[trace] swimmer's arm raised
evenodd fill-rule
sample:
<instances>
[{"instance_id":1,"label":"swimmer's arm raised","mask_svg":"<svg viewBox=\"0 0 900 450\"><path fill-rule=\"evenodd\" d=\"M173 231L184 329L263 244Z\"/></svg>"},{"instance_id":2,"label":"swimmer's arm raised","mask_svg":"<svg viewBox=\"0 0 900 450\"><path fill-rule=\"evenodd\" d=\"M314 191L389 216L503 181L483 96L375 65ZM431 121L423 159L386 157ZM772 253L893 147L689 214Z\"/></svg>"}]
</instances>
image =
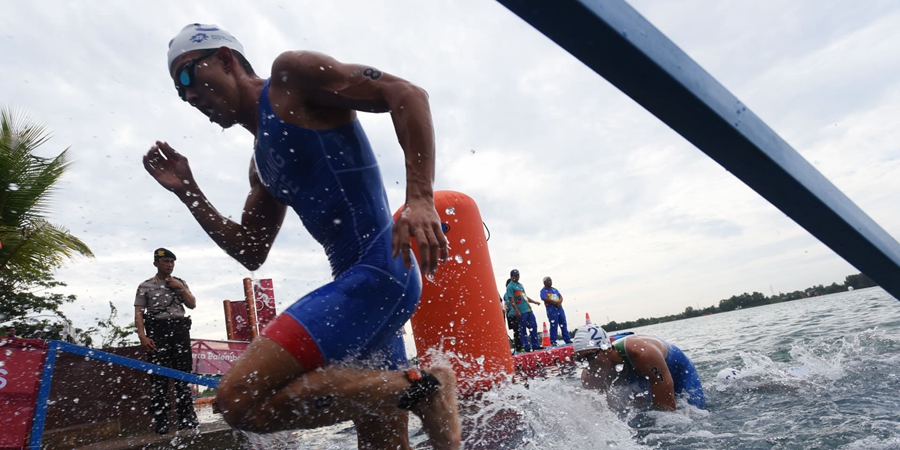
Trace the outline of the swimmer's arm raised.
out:
<instances>
[{"instance_id":1,"label":"swimmer's arm raised","mask_svg":"<svg viewBox=\"0 0 900 450\"><path fill-rule=\"evenodd\" d=\"M195 181L186 158L174 150L166 143L159 141L144 158L144 165L148 172L164 187L176 194L187 207L199 224L213 240L220 247L249 270L256 270L265 260L283 221L286 211L286 207L271 197L260 183L252 166L250 179L251 189L248 195L240 224L219 213L206 197Z\"/></svg>"},{"instance_id":2,"label":"swimmer's arm raised","mask_svg":"<svg viewBox=\"0 0 900 450\"><path fill-rule=\"evenodd\" d=\"M370 67L341 63L329 56L313 52L286 52L279 56L273 64L273 88L298 92L315 106L350 109L367 112L390 112L399 142L405 154L407 190L404 208L393 230L392 244L394 257L401 255L407 267L411 266L411 257L409 252L410 236L415 237L419 250L419 262L423 271L430 272L436 269L439 260L444 261L448 256L448 244L442 232L439 217L434 207L433 186L435 175L435 142L433 125L427 93L410 82Z\"/></svg>"},{"instance_id":3,"label":"swimmer's arm raised","mask_svg":"<svg viewBox=\"0 0 900 450\"><path fill-rule=\"evenodd\" d=\"M653 406L658 409L668 411L676 411L676 404L673 379L661 351L653 345L642 344L635 340L628 341L626 350L638 374L647 378L650 387L651 401Z\"/></svg>"}]
</instances>

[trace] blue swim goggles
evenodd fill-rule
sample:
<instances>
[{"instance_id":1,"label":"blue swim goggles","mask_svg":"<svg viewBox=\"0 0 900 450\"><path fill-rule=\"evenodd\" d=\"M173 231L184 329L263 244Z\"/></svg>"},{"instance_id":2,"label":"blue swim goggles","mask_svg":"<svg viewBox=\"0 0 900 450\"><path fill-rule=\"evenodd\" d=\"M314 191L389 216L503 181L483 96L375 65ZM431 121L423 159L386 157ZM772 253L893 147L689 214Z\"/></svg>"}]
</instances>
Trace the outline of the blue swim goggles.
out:
<instances>
[{"instance_id":1,"label":"blue swim goggles","mask_svg":"<svg viewBox=\"0 0 900 450\"><path fill-rule=\"evenodd\" d=\"M179 96L184 101L186 101L186 93L184 88L191 86L196 75L196 66L198 62L214 54L218 51L218 47L207 51L195 58L190 60L182 66L179 72L178 81L175 86Z\"/></svg>"}]
</instances>

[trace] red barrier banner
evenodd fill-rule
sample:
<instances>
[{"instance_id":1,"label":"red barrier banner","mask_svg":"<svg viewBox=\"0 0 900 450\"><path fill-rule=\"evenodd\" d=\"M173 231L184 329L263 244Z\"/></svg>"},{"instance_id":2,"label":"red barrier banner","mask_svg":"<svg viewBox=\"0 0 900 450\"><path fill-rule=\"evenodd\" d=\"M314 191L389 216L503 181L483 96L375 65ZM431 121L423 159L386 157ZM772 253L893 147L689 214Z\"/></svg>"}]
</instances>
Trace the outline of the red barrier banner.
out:
<instances>
[{"instance_id":1,"label":"red barrier banner","mask_svg":"<svg viewBox=\"0 0 900 450\"><path fill-rule=\"evenodd\" d=\"M192 370L194 374L209 375L221 375L225 373L249 345L249 342L227 341L192 339L191 347L192 353Z\"/></svg>"},{"instance_id":2,"label":"red barrier banner","mask_svg":"<svg viewBox=\"0 0 900 450\"><path fill-rule=\"evenodd\" d=\"M252 338L250 328L248 309L247 305L245 301L230 301L231 317L231 326L234 334L230 337L231 340L240 341L245 341L249 342Z\"/></svg>"},{"instance_id":3,"label":"red barrier banner","mask_svg":"<svg viewBox=\"0 0 900 450\"><path fill-rule=\"evenodd\" d=\"M271 279L261 279L253 282L253 291L255 300L258 328L260 331L264 330L268 323L273 320L277 315L276 310L273 283Z\"/></svg>"},{"instance_id":4,"label":"red barrier banner","mask_svg":"<svg viewBox=\"0 0 900 450\"><path fill-rule=\"evenodd\" d=\"M47 352L47 341L36 339L0 338L0 431L0 450L21 449L25 447L31 428L41 376L42 368Z\"/></svg>"}]
</instances>

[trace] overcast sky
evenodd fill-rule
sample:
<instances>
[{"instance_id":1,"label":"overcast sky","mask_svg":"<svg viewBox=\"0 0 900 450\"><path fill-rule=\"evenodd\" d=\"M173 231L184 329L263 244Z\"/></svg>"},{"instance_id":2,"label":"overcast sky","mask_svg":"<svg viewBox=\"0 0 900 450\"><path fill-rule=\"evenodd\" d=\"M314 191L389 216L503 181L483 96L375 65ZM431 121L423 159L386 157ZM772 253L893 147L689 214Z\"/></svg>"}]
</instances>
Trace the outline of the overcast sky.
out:
<instances>
[{"instance_id":1,"label":"overcast sky","mask_svg":"<svg viewBox=\"0 0 900 450\"><path fill-rule=\"evenodd\" d=\"M737 293L758 291L767 295L837 282L858 271L646 111L498 3L489 0L417 1L227 1L81 2L0 0L0 104L24 111L53 130L53 138L37 153L52 156L69 147L73 163L53 201L51 221L68 228L90 246L97 258L72 260L56 275L79 300L64 309L81 328L107 313L110 300L120 309L123 324L130 321L135 288L154 273L151 250L163 245L178 254L175 274L187 280L198 299L193 336L224 339L222 300L242 298L242 277L274 278L278 310L331 278L325 255L291 212L266 264L252 275L215 246L176 197L159 186L142 168L141 157L157 139L164 140L189 158L199 184L219 211L239 218L246 192L252 136L239 126L223 131L178 98L165 68L167 43L187 22L215 23L235 34L260 76L268 77L272 60L284 50L315 49L346 62L364 63L412 81L429 91L437 137L437 188L463 192L474 198L491 233L489 245L499 290L512 267L520 269L527 292L537 299L542 277L550 275L565 298L571 329L583 323L585 311L597 322L620 321L678 313L688 307L706 307ZM636 0L632 5L767 123L891 235L900 237L900 57L900 3L893 1L780 1ZM388 115L360 114L378 156L393 210L403 202L405 179L402 154ZM547 320L542 307L538 308L538 322Z\"/></svg>"}]
</instances>

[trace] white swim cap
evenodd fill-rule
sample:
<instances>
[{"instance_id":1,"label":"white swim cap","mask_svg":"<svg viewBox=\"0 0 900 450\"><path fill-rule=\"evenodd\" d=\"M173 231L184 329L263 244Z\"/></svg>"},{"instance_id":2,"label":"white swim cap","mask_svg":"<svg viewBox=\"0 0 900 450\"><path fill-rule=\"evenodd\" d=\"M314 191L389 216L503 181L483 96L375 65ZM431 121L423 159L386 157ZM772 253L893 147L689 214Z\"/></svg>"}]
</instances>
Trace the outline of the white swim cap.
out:
<instances>
[{"instance_id":1,"label":"white swim cap","mask_svg":"<svg viewBox=\"0 0 900 450\"><path fill-rule=\"evenodd\" d=\"M220 28L216 25L212 24L203 24L196 23L185 26L169 43L168 56L168 63L167 68L171 71L171 65L176 58L183 53L196 50L201 50L212 49L222 47L227 47L245 56L243 47L239 41L227 31Z\"/></svg>"},{"instance_id":2,"label":"white swim cap","mask_svg":"<svg viewBox=\"0 0 900 450\"><path fill-rule=\"evenodd\" d=\"M740 370L730 368L726 368L721 370L716 376L717 379L732 380L737 379L742 377L743 375Z\"/></svg>"},{"instance_id":3,"label":"white swim cap","mask_svg":"<svg viewBox=\"0 0 900 450\"><path fill-rule=\"evenodd\" d=\"M607 350L610 346L610 340L606 332L598 325L591 324L578 329L573 341L573 351L576 353L584 350L595 349Z\"/></svg>"}]
</instances>

